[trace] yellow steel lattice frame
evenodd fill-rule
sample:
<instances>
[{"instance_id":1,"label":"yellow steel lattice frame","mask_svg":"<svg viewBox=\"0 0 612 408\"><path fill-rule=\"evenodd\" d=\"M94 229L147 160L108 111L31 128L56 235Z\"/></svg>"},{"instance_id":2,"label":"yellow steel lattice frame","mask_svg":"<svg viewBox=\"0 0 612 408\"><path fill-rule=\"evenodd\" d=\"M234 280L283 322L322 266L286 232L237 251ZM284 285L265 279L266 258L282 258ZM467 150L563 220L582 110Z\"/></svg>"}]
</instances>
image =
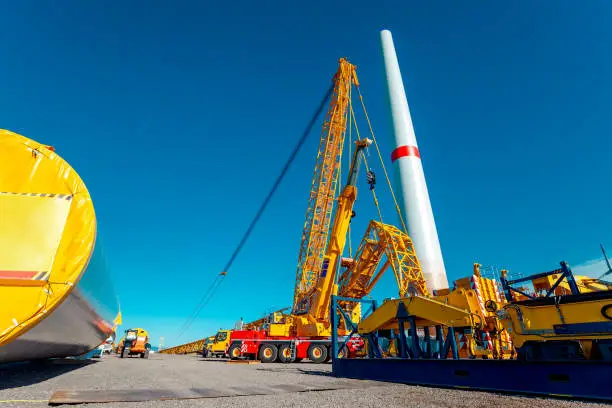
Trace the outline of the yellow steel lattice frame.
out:
<instances>
[{"instance_id":1,"label":"yellow steel lattice frame","mask_svg":"<svg viewBox=\"0 0 612 408\"><path fill-rule=\"evenodd\" d=\"M340 277L338 294L343 297L360 298L368 295L387 268L391 266L398 284L400 298L410 294L429 295L420 265L410 237L395 226L372 220L357 250L354 262ZM376 272L379 264L384 254L387 259L384 265Z\"/></svg>"},{"instance_id":2,"label":"yellow steel lattice frame","mask_svg":"<svg viewBox=\"0 0 612 408\"><path fill-rule=\"evenodd\" d=\"M358 83L355 67L342 57L339 61L339 67L334 77L334 88L321 135L309 200L299 253L293 304L294 311L298 311L305 302L315 287L321 268L328 241L336 191L340 171L340 163L345 137L351 86Z\"/></svg>"},{"instance_id":3,"label":"yellow steel lattice frame","mask_svg":"<svg viewBox=\"0 0 612 408\"><path fill-rule=\"evenodd\" d=\"M204 338L193 342L173 347L165 349L159 351L159 353L164 354L185 354L198 353L202 351L206 341L206 338Z\"/></svg>"}]
</instances>

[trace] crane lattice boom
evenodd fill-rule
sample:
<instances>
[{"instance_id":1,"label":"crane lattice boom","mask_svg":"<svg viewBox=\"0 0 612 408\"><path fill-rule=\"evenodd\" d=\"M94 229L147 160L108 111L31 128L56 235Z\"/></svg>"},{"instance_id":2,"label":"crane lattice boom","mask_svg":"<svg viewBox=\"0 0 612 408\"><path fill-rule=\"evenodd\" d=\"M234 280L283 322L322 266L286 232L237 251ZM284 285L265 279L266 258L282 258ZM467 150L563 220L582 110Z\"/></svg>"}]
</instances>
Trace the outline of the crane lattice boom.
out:
<instances>
[{"instance_id":1,"label":"crane lattice boom","mask_svg":"<svg viewBox=\"0 0 612 408\"><path fill-rule=\"evenodd\" d=\"M335 197L346 130L350 93L352 84L358 85L355 67L342 57L339 61L339 67L334 77L334 88L321 135L308 204L298 260L293 308L295 312L299 312L314 289L321 269L328 242Z\"/></svg>"},{"instance_id":2,"label":"crane lattice boom","mask_svg":"<svg viewBox=\"0 0 612 408\"><path fill-rule=\"evenodd\" d=\"M369 295L374 286L388 267L391 266L397 282L400 297L405 297L410 294L414 294L426 296L430 296L411 238L396 227L372 219L357 250L354 260L344 260L350 265L339 278L339 284L338 295L343 297L356 298L362 298ZM378 266L384 255L387 259L384 265L377 271Z\"/></svg>"}]
</instances>

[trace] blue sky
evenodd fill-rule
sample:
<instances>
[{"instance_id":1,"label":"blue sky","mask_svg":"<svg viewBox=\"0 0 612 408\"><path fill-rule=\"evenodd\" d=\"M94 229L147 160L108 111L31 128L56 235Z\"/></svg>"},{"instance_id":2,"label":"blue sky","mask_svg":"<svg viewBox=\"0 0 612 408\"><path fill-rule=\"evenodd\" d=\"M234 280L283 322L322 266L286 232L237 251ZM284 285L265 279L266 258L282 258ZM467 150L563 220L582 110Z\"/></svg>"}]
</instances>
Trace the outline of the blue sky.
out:
<instances>
[{"instance_id":1,"label":"blue sky","mask_svg":"<svg viewBox=\"0 0 612 408\"><path fill-rule=\"evenodd\" d=\"M188 331L176 341L177 332L228 259L321 98L342 55L355 62L370 116L389 167L391 142L378 33L385 27L393 33L417 136L446 266L450 281L470 273L473 261L528 273L554 269L563 258L573 266L600 258L599 242L612 246L612 222L609 214L612 86L612 26L612 4L606 1L468 2L429 1L311 2L289 7L287 2L205 4L201 2L122 1L88 2L69 0L57 3L28 0L3 4L3 40L0 44L0 126L56 147L83 177L94 198L102 241L127 325L149 328L154 345L164 336L166 345L204 337L242 317L255 320L265 311L291 304L296 262L320 124L295 162L262 219L219 290ZM362 175L353 240L359 240L368 220L376 216ZM396 295L391 273L375 289L376 298ZM386 222L397 222L387 198L382 202Z\"/></svg>"}]
</instances>

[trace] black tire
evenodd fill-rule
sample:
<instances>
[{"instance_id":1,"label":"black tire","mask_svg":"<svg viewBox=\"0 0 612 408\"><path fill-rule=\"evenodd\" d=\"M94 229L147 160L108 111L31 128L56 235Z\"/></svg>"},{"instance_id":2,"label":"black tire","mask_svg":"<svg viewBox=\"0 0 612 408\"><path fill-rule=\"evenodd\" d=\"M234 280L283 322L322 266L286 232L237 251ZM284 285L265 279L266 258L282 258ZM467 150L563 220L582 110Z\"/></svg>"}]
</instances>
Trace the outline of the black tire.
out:
<instances>
[{"instance_id":1,"label":"black tire","mask_svg":"<svg viewBox=\"0 0 612 408\"><path fill-rule=\"evenodd\" d=\"M122 358L126 357L127 353L126 354L126 349L124 349L126 348L122 349L120 356Z\"/></svg>"},{"instance_id":2,"label":"black tire","mask_svg":"<svg viewBox=\"0 0 612 408\"><path fill-rule=\"evenodd\" d=\"M331 345L327 345L326 347L327 351L327 357L325 358L324 363L326 363L330 361L332 357L333 352L332 351Z\"/></svg>"},{"instance_id":3,"label":"black tire","mask_svg":"<svg viewBox=\"0 0 612 408\"><path fill-rule=\"evenodd\" d=\"M276 361L278 357L278 349L276 345L272 344L265 343L260 347L259 354L259 358L262 363L272 363Z\"/></svg>"},{"instance_id":4,"label":"black tire","mask_svg":"<svg viewBox=\"0 0 612 408\"><path fill-rule=\"evenodd\" d=\"M283 344L279 349L279 361L283 363L291 363L295 361L295 360L296 359L291 357L291 345L289 344Z\"/></svg>"},{"instance_id":5,"label":"black tire","mask_svg":"<svg viewBox=\"0 0 612 408\"><path fill-rule=\"evenodd\" d=\"M319 343L315 343L310 345L307 352L308 358L312 362L317 364L322 363L326 360L328 356L328 352L327 347L323 344Z\"/></svg>"},{"instance_id":6,"label":"black tire","mask_svg":"<svg viewBox=\"0 0 612 408\"><path fill-rule=\"evenodd\" d=\"M229 358L233 360L238 359L241 355L241 344L237 343L233 344L232 344L228 351ZM215 358L219 355L215 354Z\"/></svg>"}]
</instances>

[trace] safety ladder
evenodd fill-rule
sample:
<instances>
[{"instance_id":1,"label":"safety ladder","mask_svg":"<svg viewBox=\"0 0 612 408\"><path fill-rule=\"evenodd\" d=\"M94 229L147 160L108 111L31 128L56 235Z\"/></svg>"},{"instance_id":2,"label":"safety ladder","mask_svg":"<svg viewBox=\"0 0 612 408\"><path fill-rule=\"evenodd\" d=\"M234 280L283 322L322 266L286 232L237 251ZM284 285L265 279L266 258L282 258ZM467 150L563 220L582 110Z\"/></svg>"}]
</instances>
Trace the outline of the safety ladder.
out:
<instances>
[{"instance_id":1,"label":"safety ladder","mask_svg":"<svg viewBox=\"0 0 612 408\"><path fill-rule=\"evenodd\" d=\"M295 339L292 339L290 343L290 353L291 353L290 357L290 361L295 361L296 357L296 346Z\"/></svg>"}]
</instances>

